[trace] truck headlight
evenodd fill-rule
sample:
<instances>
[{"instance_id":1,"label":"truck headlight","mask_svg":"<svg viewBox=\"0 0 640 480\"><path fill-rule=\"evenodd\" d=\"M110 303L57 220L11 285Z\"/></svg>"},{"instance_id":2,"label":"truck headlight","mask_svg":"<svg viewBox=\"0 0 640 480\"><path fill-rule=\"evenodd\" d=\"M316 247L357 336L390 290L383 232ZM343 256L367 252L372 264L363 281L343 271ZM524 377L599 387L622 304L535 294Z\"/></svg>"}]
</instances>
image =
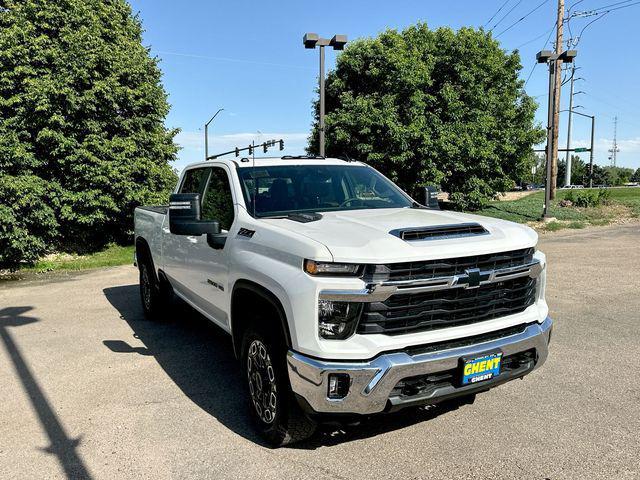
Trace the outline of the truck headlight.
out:
<instances>
[{"instance_id":1,"label":"truck headlight","mask_svg":"<svg viewBox=\"0 0 640 480\"><path fill-rule=\"evenodd\" d=\"M306 259L304 262L304 271L309 274L316 276L320 275L337 276L358 276L360 269L360 265L356 264L325 262L317 262L313 260Z\"/></svg>"},{"instance_id":2,"label":"truck headlight","mask_svg":"<svg viewBox=\"0 0 640 480\"><path fill-rule=\"evenodd\" d=\"M320 299L318 303L318 318L319 334L322 338L342 340L348 338L354 333L362 311L362 303L354 302L339 302Z\"/></svg>"}]
</instances>

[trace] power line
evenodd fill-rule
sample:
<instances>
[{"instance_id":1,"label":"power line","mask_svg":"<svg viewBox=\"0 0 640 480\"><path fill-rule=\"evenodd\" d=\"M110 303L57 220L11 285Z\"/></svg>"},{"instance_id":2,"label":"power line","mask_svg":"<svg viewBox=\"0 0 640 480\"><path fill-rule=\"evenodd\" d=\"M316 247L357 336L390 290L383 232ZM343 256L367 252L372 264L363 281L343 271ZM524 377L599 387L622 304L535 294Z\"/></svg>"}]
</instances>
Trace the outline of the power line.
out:
<instances>
[{"instance_id":1,"label":"power line","mask_svg":"<svg viewBox=\"0 0 640 480\"><path fill-rule=\"evenodd\" d=\"M509 15L522 1L523 0L519 0L500 20L489 30L492 31Z\"/></svg>"},{"instance_id":2,"label":"power line","mask_svg":"<svg viewBox=\"0 0 640 480\"><path fill-rule=\"evenodd\" d=\"M593 20L586 24L582 29L579 34L576 38L574 46L577 46L581 39L582 35L586 29L588 27L595 22L605 17L609 12L610 11L608 11L597 17Z\"/></svg>"},{"instance_id":3,"label":"power line","mask_svg":"<svg viewBox=\"0 0 640 480\"><path fill-rule=\"evenodd\" d=\"M518 49L524 46L534 42L539 39L543 37L555 29L556 25L554 23L550 30L546 31L534 38L515 47L515 49Z\"/></svg>"},{"instance_id":4,"label":"power line","mask_svg":"<svg viewBox=\"0 0 640 480\"><path fill-rule=\"evenodd\" d=\"M554 24L554 27L550 30L547 38L544 44L540 50L544 50L549 42L552 34L554 31L556 26ZM533 65L529 74L525 82L524 87L527 85L535 69L538 64L537 60Z\"/></svg>"},{"instance_id":5,"label":"power line","mask_svg":"<svg viewBox=\"0 0 640 480\"><path fill-rule=\"evenodd\" d=\"M585 11L589 13L592 12L596 12L600 10L606 10L607 8L616 6L631 2L633 0L626 0L622 1L607 5L599 7L597 7L587 11Z\"/></svg>"},{"instance_id":6,"label":"power line","mask_svg":"<svg viewBox=\"0 0 640 480\"><path fill-rule=\"evenodd\" d=\"M549 1L550 0L543 0L543 1L530 11L519 19L511 24L511 25L496 35L496 39L498 37L509 30L516 25L521 22L541 7Z\"/></svg>"},{"instance_id":7,"label":"power line","mask_svg":"<svg viewBox=\"0 0 640 480\"><path fill-rule=\"evenodd\" d=\"M612 8L607 10L603 12L602 11L598 13L607 13L621 9L627 8L635 5L640 4L640 0L635 2L627 5L623 5L616 8Z\"/></svg>"},{"instance_id":8,"label":"power line","mask_svg":"<svg viewBox=\"0 0 640 480\"><path fill-rule=\"evenodd\" d=\"M486 27L506 5L506 4L510 2L512 0L506 0L494 14L489 19L483 26L484 27Z\"/></svg>"}]
</instances>

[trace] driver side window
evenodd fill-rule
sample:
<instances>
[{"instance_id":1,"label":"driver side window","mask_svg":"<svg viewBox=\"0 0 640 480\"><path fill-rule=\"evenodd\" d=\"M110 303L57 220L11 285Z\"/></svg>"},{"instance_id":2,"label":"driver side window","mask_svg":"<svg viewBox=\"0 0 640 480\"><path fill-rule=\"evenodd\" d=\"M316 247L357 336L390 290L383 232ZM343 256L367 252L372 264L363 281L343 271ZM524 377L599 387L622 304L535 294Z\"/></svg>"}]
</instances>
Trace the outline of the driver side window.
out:
<instances>
[{"instance_id":1,"label":"driver side window","mask_svg":"<svg viewBox=\"0 0 640 480\"><path fill-rule=\"evenodd\" d=\"M202 202L202 220L217 220L220 224L220 228L228 231L233 223L234 217L234 208L230 185L227 173L223 168L217 167L211 167L211 175Z\"/></svg>"}]
</instances>

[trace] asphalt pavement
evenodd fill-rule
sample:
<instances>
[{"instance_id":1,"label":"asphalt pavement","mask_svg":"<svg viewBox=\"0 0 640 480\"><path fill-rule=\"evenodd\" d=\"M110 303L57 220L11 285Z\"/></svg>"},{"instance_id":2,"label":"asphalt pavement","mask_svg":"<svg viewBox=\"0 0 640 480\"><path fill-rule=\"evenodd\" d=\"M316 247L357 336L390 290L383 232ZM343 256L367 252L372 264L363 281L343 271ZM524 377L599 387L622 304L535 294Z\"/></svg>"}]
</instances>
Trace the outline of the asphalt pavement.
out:
<instances>
[{"instance_id":1,"label":"asphalt pavement","mask_svg":"<svg viewBox=\"0 0 640 480\"><path fill-rule=\"evenodd\" d=\"M514 381L478 396L476 403L453 410L445 408L413 409L374 419L344 430L325 428L308 441L290 448L272 449L265 447L251 427L243 383L227 335L184 306L178 308L173 320L160 324L144 320L138 296L137 270L128 266L0 284L0 477L9 479L64 478L170 478L413 479L498 478L565 479L589 478L640 479L640 223L630 225L558 232L541 236L540 247L549 256L547 295L555 325L548 362L522 381Z\"/></svg>"}]
</instances>

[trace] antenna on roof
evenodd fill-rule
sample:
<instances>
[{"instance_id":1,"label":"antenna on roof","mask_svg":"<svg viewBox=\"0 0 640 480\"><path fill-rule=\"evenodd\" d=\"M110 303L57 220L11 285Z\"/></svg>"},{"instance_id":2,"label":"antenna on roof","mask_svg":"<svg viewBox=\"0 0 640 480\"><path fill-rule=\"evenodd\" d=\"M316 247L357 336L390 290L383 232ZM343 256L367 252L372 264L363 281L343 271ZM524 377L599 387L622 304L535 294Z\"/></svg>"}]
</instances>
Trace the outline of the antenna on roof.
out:
<instances>
[{"instance_id":1,"label":"antenna on roof","mask_svg":"<svg viewBox=\"0 0 640 480\"><path fill-rule=\"evenodd\" d=\"M255 219L256 213L257 195L258 191L257 182L257 178L255 174L255 147L253 139L252 144L253 148L249 151L253 154L252 162L253 160L252 167L252 171L251 173L253 177L254 182L254 186L253 205L253 216ZM267 152L267 147L264 145L264 151Z\"/></svg>"}]
</instances>

